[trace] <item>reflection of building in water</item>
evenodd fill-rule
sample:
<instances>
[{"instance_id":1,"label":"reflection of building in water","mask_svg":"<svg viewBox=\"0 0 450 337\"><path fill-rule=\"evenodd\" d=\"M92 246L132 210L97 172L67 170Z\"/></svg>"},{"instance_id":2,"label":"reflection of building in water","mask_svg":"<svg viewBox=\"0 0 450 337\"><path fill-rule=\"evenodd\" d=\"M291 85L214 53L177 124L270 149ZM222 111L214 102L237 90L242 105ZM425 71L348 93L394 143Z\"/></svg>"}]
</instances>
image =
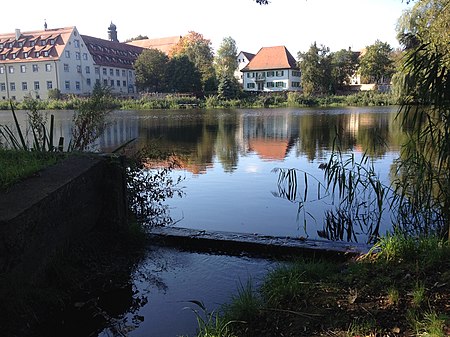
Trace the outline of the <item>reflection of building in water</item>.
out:
<instances>
[{"instance_id":1,"label":"reflection of building in water","mask_svg":"<svg viewBox=\"0 0 450 337\"><path fill-rule=\"evenodd\" d=\"M107 125L105 131L96 143L99 147L102 152L107 152L112 151L127 142L133 139L138 137L138 119L134 118L118 118L110 121Z\"/></svg>"},{"instance_id":2,"label":"reflection of building in water","mask_svg":"<svg viewBox=\"0 0 450 337\"><path fill-rule=\"evenodd\" d=\"M242 119L242 128L238 131L242 132L242 141L245 146L245 152L256 152L262 159L269 160L280 160L284 159L294 143L294 139L298 137L298 130L292 128L295 127L291 121L291 113L263 116L247 116Z\"/></svg>"}]
</instances>

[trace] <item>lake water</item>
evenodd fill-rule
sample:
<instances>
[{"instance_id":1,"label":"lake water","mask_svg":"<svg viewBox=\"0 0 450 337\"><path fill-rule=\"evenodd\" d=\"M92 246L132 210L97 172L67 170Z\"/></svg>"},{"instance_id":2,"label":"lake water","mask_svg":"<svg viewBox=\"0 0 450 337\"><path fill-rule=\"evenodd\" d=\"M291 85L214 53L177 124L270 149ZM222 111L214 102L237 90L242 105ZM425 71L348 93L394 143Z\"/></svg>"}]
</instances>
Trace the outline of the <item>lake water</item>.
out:
<instances>
[{"instance_id":1,"label":"lake water","mask_svg":"<svg viewBox=\"0 0 450 337\"><path fill-rule=\"evenodd\" d=\"M371 228L352 228L352 235L344 235L335 228L324 228L324 213L335 206L330 199L316 200L318 184L314 179L322 180L324 173L318 166L328 161L337 131L340 136L340 147L344 157L353 154L358 160L365 151L382 180L389 185L390 166L398 155L402 135L395 120L397 107L352 107L348 108L302 108L215 110L187 110L117 111L112 113L106 132L96 145L100 151L111 151L127 141L136 138L132 145L139 148L149 146L156 149L173 153L181 167L171 174L182 177L183 196L166 200L169 222L174 226L199 229L262 234L267 235L319 238L366 242L371 233ZM297 193L293 197L284 184L278 184L278 174L273 169L298 169L299 183L303 181L305 172L308 180L308 198L304 201L304 185L299 184ZM67 144L69 140L73 111L55 111L57 138L64 134ZM378 234L384 234L392 226L387 212L383 217ZM0 112L0 125L11 121L10 112ZM21 121L25 123L25 112L19 112ZM299 212L300 202L303 206Z\"/></svg>"},{"instance_id":2,"label":"lake water","mask_svg":"<svg viewBox=\"0 0 450 337\"><path fill-rule=\"evenodd\" d=\"M134 138L133 146L139 148L148 146L173 153L182 166L170 174L181 177L184 195L167 200L168 214L173 226L283 236L299 236L322 239L326 230L330 239L367 241L369 229L365 228L353 228L354 235L341 237L324 226L324 212L333 207L329 199L319 200L311 195L304 204L304 213L298 211L304 186L300 186L294 195L278 182L279 175L272 171L277 168L300 169L299 177L306 172L309 178L309 190L317 188L313 178L321 179L324 175L319 165L328 161L337 131L340 135L343 156L354 154L357 159L366 151L382 180L388 183L392 162L398 155L402 137L395 119L396 107L364 108L256 109L223 110L133 111L117 111L112 113L106 132L96 145L99 151L109 151ZM125 335L138 337L171 337L179 335L194 336L197 325L193 309L198 309L191 300L203 302L210 311L217 310L234 295L239 287L250 279L257 285L276 262L242 256L229 256L180 251L173 248L153 247L131 275L132 283L125 300L112 294L106 296L107 302L122 303L121 307L113 312L108 326L86 331L87 322L73 324L82 330L67 331L67 336L108 336ZM56 122L56 140L60 135L69 140L73 111L54 111ZM0 111L0 124L11 124L10 111ZM390 228L389 216L385 216L378 231L382 234ZM26 126L26 113L18 112L21 124Z\"/></svg>"}]
</instances>

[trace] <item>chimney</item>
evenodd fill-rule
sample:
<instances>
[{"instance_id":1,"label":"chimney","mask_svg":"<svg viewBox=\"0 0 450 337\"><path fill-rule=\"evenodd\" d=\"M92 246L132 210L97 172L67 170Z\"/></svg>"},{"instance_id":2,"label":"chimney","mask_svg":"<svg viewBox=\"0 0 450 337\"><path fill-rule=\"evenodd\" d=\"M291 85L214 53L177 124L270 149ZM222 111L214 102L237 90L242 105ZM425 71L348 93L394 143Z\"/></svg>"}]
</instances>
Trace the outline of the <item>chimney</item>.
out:
<instances>
[{"instance_id":1,"label":"chimney","mask_svg":"<svg viewBox=\"0 0 450 337\"><path fill-rule=\"evenodd\" d=\"M15 29L15 37L16 41L19 40L20 36L21 36L21 32L20 29Z\"/></svg>"}]
</instances>

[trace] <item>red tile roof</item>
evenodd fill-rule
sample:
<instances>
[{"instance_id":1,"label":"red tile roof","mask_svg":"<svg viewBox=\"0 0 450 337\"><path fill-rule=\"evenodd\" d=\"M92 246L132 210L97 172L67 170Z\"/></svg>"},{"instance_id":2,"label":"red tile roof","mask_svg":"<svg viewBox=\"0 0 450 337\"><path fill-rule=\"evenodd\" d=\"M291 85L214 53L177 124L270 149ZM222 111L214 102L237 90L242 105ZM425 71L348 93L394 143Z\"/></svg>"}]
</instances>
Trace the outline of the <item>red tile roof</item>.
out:
<instances>
[{"instance_id":1,"label":"red tile roof","mask_svg":"<svg viewBox=\"0 0 450 337\"><path fill-rule=\"evenodd\" d=\"M298 69L296 60L284 46L276 46L274 47L265 47L261 48L255 56L249 63L242 71L266 70L277 69Z\"/></svg>"},{"instance_id":2,"label":"red tile roof","mask_svg":"<svg viewBox=\"0 0 450 337\"><path fill-rule=\"evenodd\" d=\"M123 43L106 40L84 35L81 36L94 60L95 64L99 65L132 69L135 61L143 50L143 48Z\"/></svg>"},{"instance_id":3,"label":"red tile roof","mask_svg":"<svg viewBox=\"0 0 450 337\"><path fill-rule=\"evenodd\" d=\"M168 55L171 49L176 45L177 45L181 38L181 36L175 36L171 37L159 38L152 39L148 39L136 40L128 42L127 43L127 44L144 48L149 49L157 49L163 52Z\"/></svg>"}]
</instances>

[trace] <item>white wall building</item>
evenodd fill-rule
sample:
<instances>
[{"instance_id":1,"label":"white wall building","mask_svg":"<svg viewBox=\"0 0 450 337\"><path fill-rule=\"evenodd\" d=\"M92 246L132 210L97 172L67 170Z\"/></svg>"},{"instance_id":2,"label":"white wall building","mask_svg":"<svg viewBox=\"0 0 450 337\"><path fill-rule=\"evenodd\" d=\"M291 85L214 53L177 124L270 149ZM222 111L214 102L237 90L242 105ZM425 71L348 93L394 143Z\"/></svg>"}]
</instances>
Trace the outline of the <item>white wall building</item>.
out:
<instances>
[{"instance_id":1,"label":"white wall building","mask_svg":"<svg viewBox=\"0 0 450 337\"><path fill-rule=\"evenodd\" d=\"M256 55L251 53L241 51L237 56L238 66L236 70L235 71L234 75L240 84L243 85L243 76L242 69L244 69L253 58Z\"/></svg>"},{"instance_id":2,"label":"white wall building","mask_svg":"<svg viewBox=\"0 0 450 337\"><path fill-rule=\"evenodd\" d=\"M284 46L277 46L275 47L262 47L251 61L242 69L243 77L243 90L248 91L270 92L285 91L301 91L301 75L295 59Z\"/></svg>"},{"instance_id":3,"label":"white wall building","mask_svg":"<svg viewBox=\"0 0 450 337\"><path fill-rule=\"evenodd\" d=\"M41 99L47 99L49 90L57 89L63 94L88 95L92 92L95 82L110 86L114 94L128 94L136 92L135 79L133 64L143 48L141 48L121 43L84 36L80 35L76 27L65 27L67 28L49 29L22 33L19 29L10 34L0 34L0 100L22 100L28 96Z\"/></svg>"}]
</instances>

